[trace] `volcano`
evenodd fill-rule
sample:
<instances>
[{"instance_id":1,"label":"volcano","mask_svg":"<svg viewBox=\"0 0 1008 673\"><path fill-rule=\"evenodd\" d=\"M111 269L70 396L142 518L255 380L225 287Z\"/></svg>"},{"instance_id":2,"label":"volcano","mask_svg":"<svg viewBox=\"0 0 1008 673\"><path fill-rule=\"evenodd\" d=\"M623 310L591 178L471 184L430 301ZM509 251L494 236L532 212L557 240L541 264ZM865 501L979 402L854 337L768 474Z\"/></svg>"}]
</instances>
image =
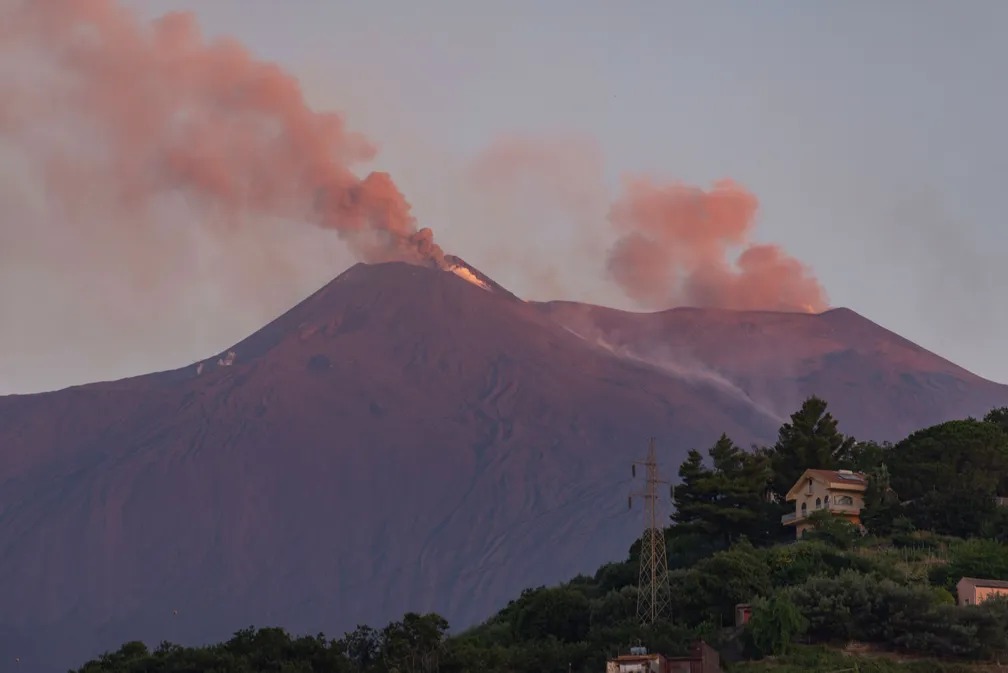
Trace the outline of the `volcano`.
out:
<instances>
[{"instance_id":1,"label":"volcano","mask_svg":"<svg viewBox=\"0 0 1008 673\"><path fill-rule=\"evenodd\" d=\"M556 582L623 556L643 525L643 514L627 510L631 461L642 458L649 435L657 437L664 476L673 476L687 449L708 447L725 431L740 443L772 441L781 420L810 392L825 396L838 413L843 431L864 437L894 438L908 429L1008 403L1008 389L976 377L847 310L804 315L682 309L653 315L631 314L577 304L524 302L457 257L447 271L398 263L355 266L261 330L210 358L175 370L48 393L0 398L0 588L8 607L0 621L0 650L19 657L25 673L69 666L130 639L195 643L219 639L248 624L281 625L295 632L339 634L362 622L380 626L407 610L438 611L460 628L486 617L525 587Z\"/></svg>"}]
</instances>

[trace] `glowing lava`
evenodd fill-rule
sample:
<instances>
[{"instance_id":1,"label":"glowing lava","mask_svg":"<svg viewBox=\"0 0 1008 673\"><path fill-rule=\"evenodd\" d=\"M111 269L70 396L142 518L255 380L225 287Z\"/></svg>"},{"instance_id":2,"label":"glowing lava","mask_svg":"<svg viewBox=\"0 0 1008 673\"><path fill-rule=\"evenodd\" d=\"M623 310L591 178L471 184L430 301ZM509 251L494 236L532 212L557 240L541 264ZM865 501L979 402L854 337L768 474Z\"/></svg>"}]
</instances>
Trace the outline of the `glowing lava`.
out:
<instances>
[{"instance_id":1,"label":"glowing lava","mask_svg":"<svg viewBox=\"0 0 1008 673\"><path fill-rule=\"evenodd\" d=\"M465 266L457 264L452 264L448 270L466 281L479 287L487 291L491 290L490 286L484 281L477 277L475 273Z\"/></svg>"}]
</instances>

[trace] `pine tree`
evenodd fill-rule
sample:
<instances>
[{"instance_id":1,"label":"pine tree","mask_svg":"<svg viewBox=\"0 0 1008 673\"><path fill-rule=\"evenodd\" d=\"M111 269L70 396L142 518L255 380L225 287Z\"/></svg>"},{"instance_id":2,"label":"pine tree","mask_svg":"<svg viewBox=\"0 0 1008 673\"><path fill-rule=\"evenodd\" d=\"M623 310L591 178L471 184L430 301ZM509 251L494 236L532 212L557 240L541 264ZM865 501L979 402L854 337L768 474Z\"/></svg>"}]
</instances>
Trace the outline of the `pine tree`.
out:
<instances>
[{"instance_id":1,"label":"pine tree","mask_svg":"<svg viewBox=\"0 0 1008 673\"><path fill-rule=\"evenodd\" d=\"M691 451L679 470L681 481L675 492L676 511L672 519L688 530L720 538L726 546L741 536L762 539L767 535L767 505L765 497L771 476L768 459L764 456L742 450L725 434L708 451L713 467L705 466L701 454L695 450Z\"/></svg>"},{"instance_id":2,"label":"pine tree","mask_svg":"<svg viewBox=\"0 0 1008 673\"><path fill-rule=\"evenodd\" d=\"M773 487L778 497L783 497L807 468L834 469L853 459L854 439L839 433L837 420L827 411L827 402L815 396L810 396L802 405L800 409L791 416L791 421L780 428L778 439L771 451L771 465L774 474Z\"/></svg>"}]
</instances>

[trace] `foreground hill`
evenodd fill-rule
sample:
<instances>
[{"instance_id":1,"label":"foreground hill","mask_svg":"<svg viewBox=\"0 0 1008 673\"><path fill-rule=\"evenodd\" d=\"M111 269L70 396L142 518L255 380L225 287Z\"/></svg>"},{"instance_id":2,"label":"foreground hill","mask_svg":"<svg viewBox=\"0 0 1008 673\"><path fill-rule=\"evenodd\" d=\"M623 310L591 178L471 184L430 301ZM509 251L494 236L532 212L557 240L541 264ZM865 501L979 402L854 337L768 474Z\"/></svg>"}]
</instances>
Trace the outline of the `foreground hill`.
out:
<instances>
[{"instance_id":1,"label":"foreground hill","mask_svg":"<svg viewBox=\"0 0 1008 673\"><path fill-rule=\"evenodd\" d=\"M722 431L741 441L772 441L781 413L717 377L677 371L620 355L574 333L541 307L521 301L470 269L453 274L401 264L357 265L267 327L211 359L179 370L44 394L0 398L0 589L10 607L0 619L0 646L53 670L131 638L198 642L225 637L237 623L281 623L296 632L342 632L360 622L381 623L409 609L438 611L459 627L485 617L525 586L555 582L623 554L640 529L642 516L626 511L630 461L641 457L648 435L658 436L667 474L691 446L710 446ZM863 384L830 399L840 409L854 409L842 428L856 434L876 426L858 420L888 417L896 428L957 414L963 393L920 409L908 403L918 382L893 379L895 405L868 395ZM965 378L961 386L975 386L976 414L1008 400L1003 388ZM844 376L848 360L825 357L819 382ZM865 343L857 330L838 346L858 353ZM883 378L898 365L882 355L875 360ZM900 370L932 375L924 355L919 368ZM764 388L776 386L772 370L764 370ZM803 340L796 332L791 348L800 353ZM830 314L802 320L829 322Z\"/></svg>"}]
</instances>

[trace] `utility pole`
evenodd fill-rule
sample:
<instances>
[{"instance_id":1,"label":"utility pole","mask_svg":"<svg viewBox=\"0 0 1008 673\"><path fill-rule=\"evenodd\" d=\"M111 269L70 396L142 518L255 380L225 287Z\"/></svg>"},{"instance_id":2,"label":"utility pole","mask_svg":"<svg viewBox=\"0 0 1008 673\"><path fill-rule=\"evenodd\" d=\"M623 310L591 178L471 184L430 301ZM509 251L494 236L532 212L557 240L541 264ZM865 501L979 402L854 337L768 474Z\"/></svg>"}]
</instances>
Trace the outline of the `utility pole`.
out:
<instances>
[{"instance_id":1,"label":"utility pole","mask_svg":"<svg viewBox=\"0 0 1008 673\"><path fill-rule=\"evenodd\" d=\"M638 617L642 625L652 624L662 618L668 618L671 601L668 573L668 564L663 527L659 523L657 503L661 498L658 493L658 485L671 483L659 478L654 437L649 440L649 449L647 459L643 461L635 461L632 466L632 472L635 477L637 464L646 467L646 486L644 491L632 493L628 504L632 507L632 497L644 498L646 502L645 510L648 523L641 541L639 578Z\"/></svg>"}]
</instances>

